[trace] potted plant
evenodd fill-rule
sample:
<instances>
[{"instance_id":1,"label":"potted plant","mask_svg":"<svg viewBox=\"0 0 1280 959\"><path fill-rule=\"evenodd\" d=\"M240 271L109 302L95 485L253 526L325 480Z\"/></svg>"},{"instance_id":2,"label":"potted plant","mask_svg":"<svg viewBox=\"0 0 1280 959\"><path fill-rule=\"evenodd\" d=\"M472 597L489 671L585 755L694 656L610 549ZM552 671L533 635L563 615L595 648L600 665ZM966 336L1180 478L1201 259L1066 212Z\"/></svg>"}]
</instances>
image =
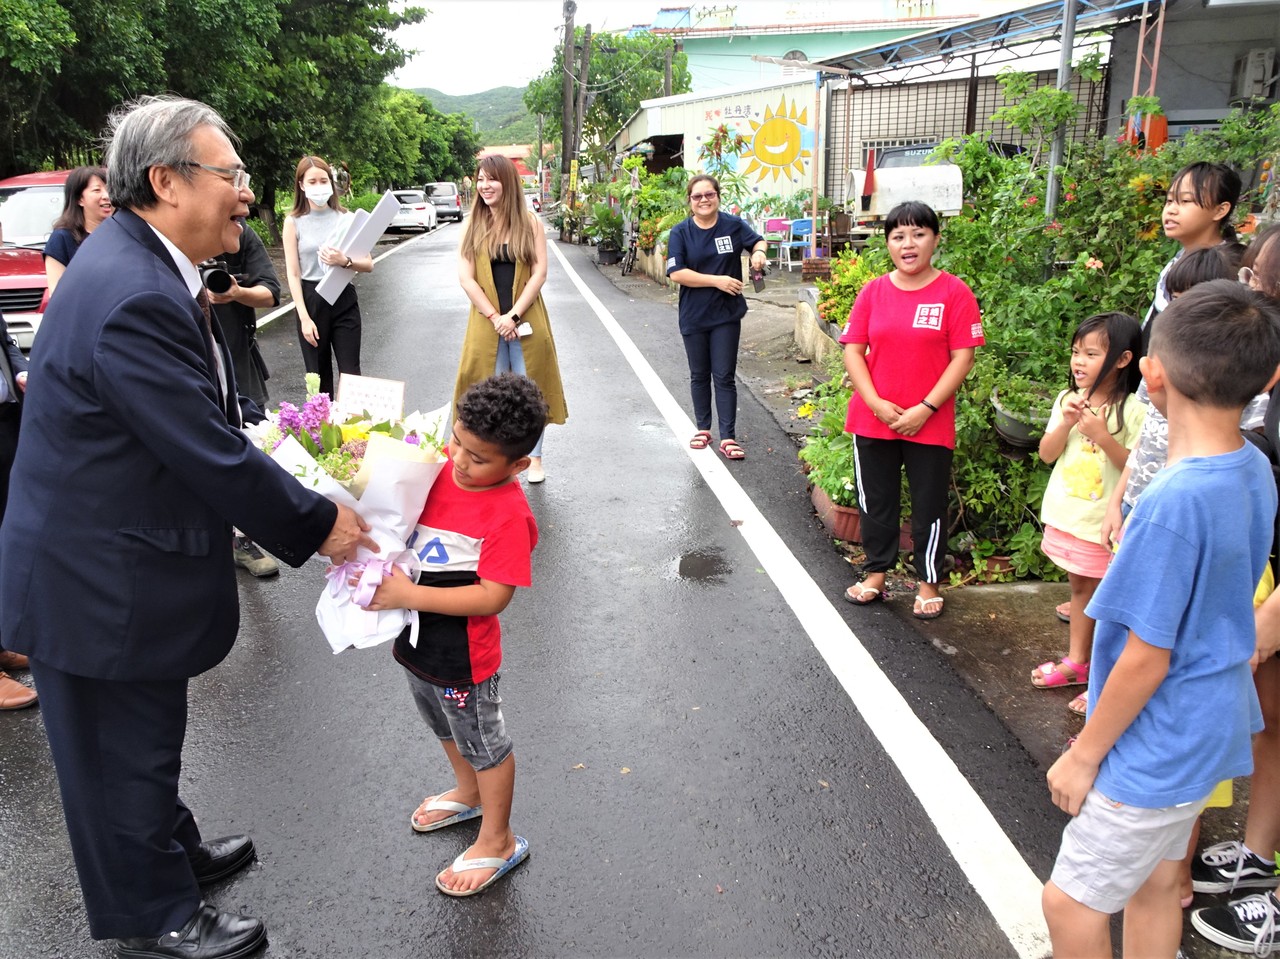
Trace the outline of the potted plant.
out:
<instances>
[{"instance_id":1,"label":"potted plant","mask_svg":"<svg viewBox=\"0 0 1280 959\"><path fill-rule=\"evenodd\" d=\"M852 435L845 432L844 425L852 388L847 382L839 355L835 353L829 379L815 388L813 397L799 408L798 414L813 420L813 426L797 456L807 469L811 500L822 524L834 538L852 542L860 542L856 478Z\"/></svg>"},{"instance_id":2,"label":"potted plant","mask_svg":"<svg viewBox=\"0 0 1280 959\"><path fill-rule=\"evenodd\" d=\"M1051 386L1033 381L1024 375L1011 375L1001 379L991 390L990 401L994 411L993 425L997 433L1012 446L1023 449L1036 449L1048 423L1056 394Z\"/></svg>"},{"instance_id":3,"label":"potted plant","mask_svg":"<svg viewBox=\"0 0 1280 959\"><path fill-rule=\"evenodd\" d=\"M624 228L622 215L607 203L597 203L592 210L592 221L585 231L588 236L596 240L598 249L597 260L600 264L611 264L619 262L624 238Z\"/></svg>"}]
</instances>

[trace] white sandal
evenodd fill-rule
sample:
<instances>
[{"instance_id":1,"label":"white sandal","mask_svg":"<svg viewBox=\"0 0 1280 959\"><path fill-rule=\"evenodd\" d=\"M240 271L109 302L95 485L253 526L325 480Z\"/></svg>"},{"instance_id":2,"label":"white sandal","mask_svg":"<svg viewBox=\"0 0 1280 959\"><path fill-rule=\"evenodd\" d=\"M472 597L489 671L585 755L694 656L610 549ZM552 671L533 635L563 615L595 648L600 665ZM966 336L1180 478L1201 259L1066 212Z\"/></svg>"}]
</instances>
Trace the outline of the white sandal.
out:
<instances>
[{"instance_id":1,"label":"white sandal","mask_svg":"<svg viewBox=\"0 0 1280 959\"><path fill-rule=\"evenodd\" d=\"M436 797L429 797L414 812L411 816L411 826L414 831L422 833L433 831L460 823L478 817L482 815L482 805L471 807L464 804ZM417 815L423 811L427 812L442 811L453 811L455 815L442 820L426 824L422 824L417 821Z\"/></svg>"}]
</instances>

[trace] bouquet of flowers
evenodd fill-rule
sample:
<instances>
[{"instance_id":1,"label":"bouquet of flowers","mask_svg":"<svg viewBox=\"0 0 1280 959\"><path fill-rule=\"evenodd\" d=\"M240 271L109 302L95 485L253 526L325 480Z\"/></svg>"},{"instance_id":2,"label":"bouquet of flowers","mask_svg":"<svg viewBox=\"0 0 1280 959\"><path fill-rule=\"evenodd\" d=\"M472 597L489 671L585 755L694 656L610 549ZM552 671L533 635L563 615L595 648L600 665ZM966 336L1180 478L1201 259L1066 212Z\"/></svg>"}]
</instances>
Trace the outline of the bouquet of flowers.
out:
<instances>
[{"instance_id":1,"label":"bouquet of flowers","mask_svg":"<svg viewBox=\"0 0 1280 959\"><path fill-rule=\"evenodd\" d=\"M428 414L415 412L400 419L375 422L368 416L352 416L336 423L328 395L318 392L318 377L308 373L308 398L301 408L285 402L261 424L246 430L269 456L303 484L336 503L352 508L369 524L371 537L379 544L378 556L362 550L358 560L326 569L328 584L317 603L316 616L335 654L348 647L366 648L395 638L406 625L416 626L417 613L409 610L370 611L364 608L393 565L415 578L419 570L418 556L405 545L425 505L429 490L445 464L443 453L449 406Z\"/></svg>"}]
</instances>

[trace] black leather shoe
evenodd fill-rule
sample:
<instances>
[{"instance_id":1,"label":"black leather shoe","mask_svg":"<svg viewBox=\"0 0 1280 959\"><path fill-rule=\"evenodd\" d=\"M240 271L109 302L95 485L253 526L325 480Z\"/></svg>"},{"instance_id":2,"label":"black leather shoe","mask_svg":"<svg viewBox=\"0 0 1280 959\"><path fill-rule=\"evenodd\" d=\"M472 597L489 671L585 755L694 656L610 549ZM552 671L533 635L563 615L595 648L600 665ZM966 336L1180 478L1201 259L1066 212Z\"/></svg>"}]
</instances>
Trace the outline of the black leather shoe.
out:
<instances>
[{"instance_id":1,"label":"black leather shoe","mask_svg":"<svg viewBox=\"0 0 1280 959\"><path fill-rule=\"evenodd\" d=\"M255 849L251 838L245 835L237 835L200 843L199 853L190 860L194 874L198 884L205 885L224 879L248 865L255 857Z\"/></svg>"},{"instance_id":2,"label":"black leather shoe","mask_svg":"<svg viewBox=\"0 0 1280 959\"><path fill-rule=\"evenodd\" d=\"M117 940L117 955L123 959L238 959L249 956L266 944L266 931L261 921L250 917L219 912L203 902L182 929L167 933L157 938L126 938Z\"/></svg>"}]
</instances>

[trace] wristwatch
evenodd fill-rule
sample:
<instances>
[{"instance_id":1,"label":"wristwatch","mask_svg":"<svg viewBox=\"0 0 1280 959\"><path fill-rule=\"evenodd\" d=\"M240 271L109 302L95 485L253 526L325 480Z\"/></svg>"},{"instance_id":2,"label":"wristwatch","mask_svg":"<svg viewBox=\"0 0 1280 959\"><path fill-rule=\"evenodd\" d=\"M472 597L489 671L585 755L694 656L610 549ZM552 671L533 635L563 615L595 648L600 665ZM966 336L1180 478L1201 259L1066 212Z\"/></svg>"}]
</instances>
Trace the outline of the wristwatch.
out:
<instances>
[{"instance_id":1,"label":"wristwatch","mask_svg":"<svg viewBox=\"0 0 1280 959\"><path fill-rule=\"evenodd\" d=\"M513 324L518 325L521 323L521 316L517 313L512 312L511 317Z\"/></svg>"},{"instance_id":2,"label":"wristwatch","mask_svg":"<svg viewBox=\"0 0 1280 959\"><path fill-rule=\"evenodd\" d=\"M345 268L351 269L353 262L352 258L348 254L345 266Z\"/></svg>"}]
</instances>

